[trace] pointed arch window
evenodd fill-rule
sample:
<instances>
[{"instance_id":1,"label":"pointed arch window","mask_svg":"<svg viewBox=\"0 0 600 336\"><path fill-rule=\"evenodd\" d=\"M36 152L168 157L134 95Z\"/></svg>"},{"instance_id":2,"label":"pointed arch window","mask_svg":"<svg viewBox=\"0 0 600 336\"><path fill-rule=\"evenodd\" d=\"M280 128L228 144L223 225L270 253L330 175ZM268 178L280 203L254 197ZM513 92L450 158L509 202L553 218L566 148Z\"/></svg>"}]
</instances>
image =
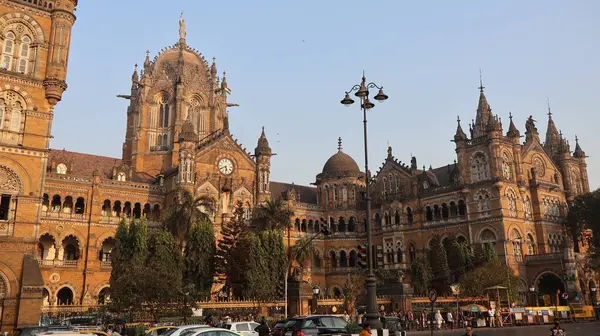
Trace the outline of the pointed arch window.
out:
<instances>
[{"instance_id":1,"label":"pointed arch window","mask_svg":"<svg viewBox=\"0 0 600 336\"><path fill-rule=\"evenodd\" d=\"M23 107L20 102L16 102L13 107L12 109L11 118L11 122L10 129L15 132L19 132L20 130L21 122L22 110L23 112Z\"/></svg>"},{"instance_id":2,"label":"pointed arch window","mask_svg":"<svg viewBox=\"0 0 600 336\"><path fill-rule=\"evenodd\" d=\"M507 180L512 180L512 168L510 156L506 153L505 152L502 158L502 173L503 177Z\"/></svg>"},{"instance_id":3,"label":"pointed arch window","mask_svg":"<svg viewBox=\"0 0 600 336\"><path fill-rule=\"evenodd\" d=\"M490 177L489 165L486 157L484 153L479 152L474 154L471 158L471 179L473 183L489 179Z\"/></svg>"},{"instance_id":4,"label":"pointed arch window","mask_svg":"<svg viewBox=\"0 0 600 336\"><path fill-rule=\"evenodd\" d=\"M532 207L531 198L530 200L529 196L526 196L523 201L524 211L525 218L531 220L532 218Z\"/></svg>"},{"instance_id":5,"label":"pointed arch window","mask_svg":"<svg viewBox=\"0 0 600 336\"><path fill-rule=\"evenodd\" d=\"M3 127L6 110L6 104L4 99L2 98L0 98L0 129L4 128Z\"/></svg>"},{"instance_id":6,"label":"pointed arch window","mask_svg":"<svg viewBox=\"0 0 600 336\"><path fill-rule=\"evenodd\" d=\"M13 32L8 32L5 37L4 45L2 51L3 51L2 56L2 68L5 69L10 70L12 65L14 48L15 42L15 36Z\"/></svg>"},{"instance_id":7,"label":"pointed arch window","mask_svg":"<svg viewBox=\"0 0 600 336\"><path fill-rule=\"evenodd\" d=\"M56 166L56 173L59 174L63 175L67 173L67 168L66 164L62 163L61 163Z\"/></svg>"},{"instance_id":8,"label":"pointed arch window","mask_svg":"<svg viewBox=\"0 0 600 336\"><path fill-rule=\"evenodd\" d=\"M21 46L19 62L19 67L18 71L22 73L27 73L27 69L28 67L30 50L31 40L28 36L23 36L21 40Z\"/></svg>"},{"instance_id":9,"label":"pointed arch window","mask_svg":"<svg viewBox=\"0 0 600 336\"><path fill-rule=\"evenodd\" d=\"M508 202L508 213L510 217L517 217L517 197L515 193L512 189L508 189L506 193L506 195Z\"/></svg>"},{"instance_id":10,"label":"pointed arch window","mask_svg":"<svg viewBox=\"0 0 600 336\"><path fill-rule=\"evenodd\" d=\"M169 120L170 122L169 114L170 110L169 101L169 97L165 94L160 98L159 103L159 127L169 127Z\"/></svg>"},{"instance_id":11,"label":"pointed arch window","mask_svg":"<svg viewBox=\"0 0 600 336\"><path fill-rule=\"evenodd\" d=\"M491 200L489 194L485 191L481 191L476 195L476 199L478 203L478 209L481 217L483 217L490 216L491 206Z\"/></svg>"},{"instance_id":12,"label":"pointed arch window","mask_svg":"<svg viewBox=\"0 0 600 336\"><path fill-rule=\"evenodd\" d=\"M126 173L124 172L119 172L117 176L117 180L120 181L126 181Z\"/></svg>"}]
</instances>

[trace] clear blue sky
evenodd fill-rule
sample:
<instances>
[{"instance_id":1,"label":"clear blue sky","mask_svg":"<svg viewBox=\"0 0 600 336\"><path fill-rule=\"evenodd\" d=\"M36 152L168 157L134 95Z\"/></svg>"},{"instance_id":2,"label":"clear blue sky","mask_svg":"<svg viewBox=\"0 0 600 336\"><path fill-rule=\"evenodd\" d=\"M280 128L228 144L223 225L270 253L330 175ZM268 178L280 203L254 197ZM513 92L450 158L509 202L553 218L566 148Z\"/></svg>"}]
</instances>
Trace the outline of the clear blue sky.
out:
<instances>
[{"instance_id":1,"label":"clear blue sky","mask_svg":"<svg viewBox=\"0 0 600 336\"><path fill-rule=\"evenodd\" d=\"M547 117L546 98L550 98L555 123L569 138L573 149L575 134L588 155L588 169L592 188L600 187L600 119L598 94L600 90L599 0L468 1L328 1L318 0L288 1L120 0L80 1L72 37L67 90L55 113L52 147L115 157L120 157L125 128L127 102L114 96L129 93L131 72L135 63L143 64L146 48L154 56L160 49L177 42L179 12L184 9L188 44L202 52L208 60L216 56L219 71L227 70L229 87L234 91L229 100L242 106L230 110L232 132L249 150L253 150L263 124L275 155L272 162L272 180L302 184L312 183L328 157L336 152L338 135L344 138L343 148L363 167L362 118L358 105L347 108L339 104L345 90L360 80L362 69L366 71L367 79L383 85L390 99L369 113L371 171L375 172L385 158L388 141L398 159L409 163L411 152L417 157L419 166L443 166L455 160L454 144L450 142L456 129L456 116L460 114L464 126L474 117L477 105L480 67L482 69L486 94L494 112L502 116L506 132L508 125L508 111L512 112L522 134L526 117L534 115L543 138L546 130Z\"/></svg>"}]
</instances>

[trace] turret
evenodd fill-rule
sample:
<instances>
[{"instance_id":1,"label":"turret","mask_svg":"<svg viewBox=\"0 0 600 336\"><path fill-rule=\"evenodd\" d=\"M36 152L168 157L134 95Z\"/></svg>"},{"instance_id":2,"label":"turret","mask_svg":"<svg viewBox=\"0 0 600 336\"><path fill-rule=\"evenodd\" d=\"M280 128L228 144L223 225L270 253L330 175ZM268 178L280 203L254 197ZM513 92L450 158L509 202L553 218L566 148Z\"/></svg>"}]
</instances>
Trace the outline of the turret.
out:
<instances>
[{"instance_id":1,"label":"turret","mask_svg":"<svg viewBox=\"0 0 600 336\"><path fill-rule=\"evenodd\" d=\"M272 152L265 134L264 128L263 126L261 134L258 140L257 146L255 149L255 158L257 166L256 172L257 194L255 197L257 204L263 202L271 197L269 183L270 185L270 162L271 156L275 155Z\"/></svg>"},{"instance_id":2,"label":"turret","mask_svg":"<svg viewBox=\"0 0 600 336\"><path fill-rule=\"evenodd\" d=\"M488 130L488 122L492 116L491 112L491 108L484 93L484 88L481 77L481 72L480 74L480 88L479 86L480 93L477 111L476 118L473 124L473 133L472 137L477 138L486 135Z\"/></svg>"},{"instance_id":3,"label":"turret","mask_svg":"<svg viewBox=\"0 0 600 336\"><path fill-rule=\"evenodd\" d=\"M552 118L552 113L548 102L548 121L546 135L544 144L544 148L550 156L554 157L560 154L561 141L562 139Z\"/></svg>"},{"instance_id":4,"label":"turret","mask_svg":"<svg viewBox=\"0 0 600 336\"><path fill-rule=\"evenodd\" d=\"M513 143L515 143L515 139L517 144L519 143L520 133L519 131L514 124L512 115L509 111L509 115L510 123L509 128L507 134L505 135L513 140Z\"/></svg>"},{"instance_id":5,"label":"turret","mask_svg":"<svg viewBox=\"0 0 600 336\"><path fill-rule=\"evenodd\" d=\"M513 160L515 167L515 173L518 185L522 193L525 191L525 185L524 178L523 169L521 165L521 154L520 133L513 121L512 113L509 112L509 118L510 122L508 131L506 135L511 141L513 146Z\"/></svg>"},{"instance_id":6,"label":"turret","mask_svg":"<svg viewBox=\"0 0 600 336\"><path fill-rule=\"evenodd\" d=\"M43 82L46 98L51 105L54 105L61 100L63 93L67 88L66 80L68 59L71 37L71 29L76 19L74 12L77 5L77 0L67 0L56 2L51 14L52 21L49 35L48 50L48 57L46 67L46 77Z\"/></svg>"},{"instance_id":7,"label":"turret","mask_svg":"<svg viewBox=\"0 0 600 336\"><path fill-rule=\"evenodd\" d=\"M456 147L458 148L463 146L468 139L467 135L466 135L461 126L461 121L459 115L457 118L457 128L456 132L454 136L454 142L456 143Z\"/></svg>"},{"instance_id":8,"label":"turret","mask_svg":"<svg viewBox=\"0 0 600 336\"><path fill-rule=\"evenodd\" d=\"M588 178L587 171L587 165L586 160L587 156L580 146L578 137L575 137L576 144L574 152L573 157L577 159L578 163L581 183L583 190L586 193L590 191Z\"/></svg>"}]
</instances>

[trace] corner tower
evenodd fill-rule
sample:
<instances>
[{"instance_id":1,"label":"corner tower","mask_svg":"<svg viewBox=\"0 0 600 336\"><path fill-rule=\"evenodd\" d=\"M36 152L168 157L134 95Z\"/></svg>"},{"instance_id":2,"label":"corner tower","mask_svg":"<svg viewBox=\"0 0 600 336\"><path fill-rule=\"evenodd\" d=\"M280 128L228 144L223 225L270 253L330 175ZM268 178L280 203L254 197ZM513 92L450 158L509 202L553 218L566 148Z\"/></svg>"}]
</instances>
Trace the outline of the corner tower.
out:
<instances>
[{"instance_id":1,"label":"corner tower","mask_svg":"<svg viewBox=\"0 0 600 336\"><path fill-rule=\"evenodd\" d=\"M257 204L263 202L271 197L271 192L269 187L270 183L270 158L274 155L270 147L264 131L264 126L262 132L258 140L257 146L255 150L255 158L257 166L256 173L256 197L255 197Z\"/></svg>"}]
</instances>

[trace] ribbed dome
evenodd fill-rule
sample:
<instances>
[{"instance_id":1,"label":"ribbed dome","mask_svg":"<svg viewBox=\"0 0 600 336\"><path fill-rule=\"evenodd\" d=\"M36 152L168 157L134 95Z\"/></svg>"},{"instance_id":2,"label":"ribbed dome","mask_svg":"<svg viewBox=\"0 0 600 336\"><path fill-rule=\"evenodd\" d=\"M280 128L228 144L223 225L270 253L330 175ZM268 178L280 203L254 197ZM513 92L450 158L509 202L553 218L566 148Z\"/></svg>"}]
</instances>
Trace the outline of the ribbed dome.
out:
<instances>
[{"instance_id":1,"label":"ribbed dome","mask_svg":"<svg viewBox=\"0 0 600 336\"><path fill-rule=\"evenodd\" d=\"M322 172L323 174L340 173L344 172L349 173L359 173L360 171L358 165L354 159L340 150L335 154L328 159L323 168Z\"/></svg>"}]
</instances>

